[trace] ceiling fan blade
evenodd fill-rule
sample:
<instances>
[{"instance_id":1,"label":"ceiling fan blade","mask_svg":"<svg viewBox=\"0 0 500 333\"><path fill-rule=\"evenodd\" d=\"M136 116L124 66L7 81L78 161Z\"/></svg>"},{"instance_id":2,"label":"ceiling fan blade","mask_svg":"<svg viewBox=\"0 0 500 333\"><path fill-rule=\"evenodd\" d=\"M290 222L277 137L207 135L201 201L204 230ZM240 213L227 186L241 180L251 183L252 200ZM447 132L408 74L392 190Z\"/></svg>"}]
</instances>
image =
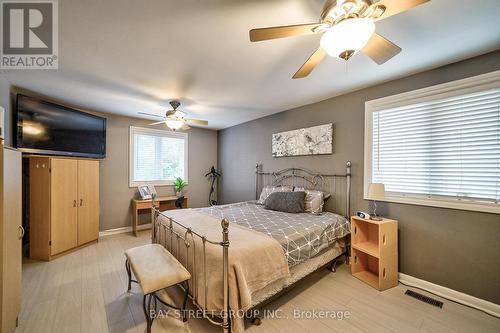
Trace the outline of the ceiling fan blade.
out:
<instances>
[{"instance_id":1,"label":"ceiling fan blade","mask_svg":"<svg viewBox=\"0 0 500 333\"><path fill-rule=\"evenodd\" d=\"M154 114L141 112L138 112L138 114L146 115L151 116L157 117L160 118L164 118L164 116Z\"/></svg>"},{"instance_id":2,"label":"ceiling fan blade","mask_svg":"<svg viewBox=\"0 0 500 333\"><path fill-rule=\"evenodd\" d=\"M375 8L378 6L385 6L385 12L377 18L375 18L375 21L384 19L396 14L400 13L422 4L431 1L429 0L380 0L372 5L371 8Z\"/></svg>"},{"instance_id":3,"label":"ceiling fan blade","mask_svg":"<svg viewBox=\"0 0 500 333\"><path fill-rule=\"evenodd\" d=\"M155 125L161 124L166 122L164 121L159 121L161 122L157 122L149 124L150 126Z\"/></svg>"},{"instance_id":4,"label":"ceiling fan blade","mask_svg":"<svg viewBox=\"0 0 500 333\"><path fill-rule=\"evenodd\" d=\"M254 42L259 41L281 38L285 37L302 35L313 34L316 32L313 30L322 25L318 23L314 23L312 24L305 24L285 26L274 27L264 28L259 28L250 30L250 41Z\"/></svg>"},{"instance_id":5,"label":"ceiling fan blade","mask_svg":"<svg viewBox=\"0 0 500 333\"><path fill-rule=\"evenodd\" d=\"M313 53L297 72L293 75L293 79L303 78L309 75L318 64L323 60L326 55L326 52L320 47Z\"/></svg>"},{"instance_id":6,"label":"ceiling fan blade","mask_svg":"<svg viewBox=\"0 0 500 333\"><path fill-rule=\"evenodd\" d=\"M187 122L192 123L190 124L204 125L208 125L208 121L204 120L190 119L183 119Z\"/></svg>"},{"instance_id":7,"label":"ceiling fan blade","mask_svg":"<svg viewBox=\"0 0 500 333\"><path fill-rule=\"evenodd\" d=\"M367 44L362 50L368 56L375 62L379 65L381 65L389 60L396 55L401 52L401 48L393 43L382 36L378 34L374 33L370 40L369 40Z\"/></svg>"}]
</instances>

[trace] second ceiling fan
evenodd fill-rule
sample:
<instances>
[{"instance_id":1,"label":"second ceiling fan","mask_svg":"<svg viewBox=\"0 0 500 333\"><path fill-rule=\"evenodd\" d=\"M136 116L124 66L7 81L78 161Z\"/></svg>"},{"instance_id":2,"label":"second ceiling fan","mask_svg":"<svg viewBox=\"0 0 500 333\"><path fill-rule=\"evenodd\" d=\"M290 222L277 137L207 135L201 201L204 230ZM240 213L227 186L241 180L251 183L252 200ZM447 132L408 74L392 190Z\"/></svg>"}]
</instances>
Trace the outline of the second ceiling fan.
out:
<instances>
[{"instance_id":1,"label":"second ceiling fan","mask_svg":"<svg viewBox=\"0 0 500 333\"><path fill-rule=\"evenodd\" d=\"M304 24L254 29L250 30L250 38L252 42L309 34L323 33L319 47L293 76L294 79L307 77L319 63L328 55L347 61L360 50L380 65L384 63L399 53L401 48L375 32L375 22L405 11L431 0L327 0L324 6L319 23Z\"/></svg>"}]
</instances>

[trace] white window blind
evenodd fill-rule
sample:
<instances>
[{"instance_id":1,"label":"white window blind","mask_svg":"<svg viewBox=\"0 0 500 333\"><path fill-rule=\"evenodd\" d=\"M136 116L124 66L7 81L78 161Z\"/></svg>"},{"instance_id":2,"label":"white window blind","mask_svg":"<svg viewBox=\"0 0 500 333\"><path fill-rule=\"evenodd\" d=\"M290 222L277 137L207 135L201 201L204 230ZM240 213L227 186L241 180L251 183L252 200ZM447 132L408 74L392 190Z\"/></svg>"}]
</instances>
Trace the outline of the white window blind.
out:
<instances>
[{"instance_id":1,"label":"white window blind","mask_svg":"<svg viewBox=\"0 0 500 333\"><path fill-rule=\"evenodd\" d=\"M169 185L179 176L187 181L187 134L151 129L131 127L131 152L130 156L131 172L130 186L135 186L143 184L164 185Z\"/></svg>"},{"instance_id":2,"label":"white window blind","mask_svg":"<svg viewBox=\"0 0 500 333\"><path fill-rule=\"evenodd\" d=\"M500 202L500 89L489 89L484 91L450 97L449 98L373 112L372 133L372 182L385 184L387 193L403 195L422 195L428 197L460 199L464 198L483 201Z\"/></svg>"}]
</instances>

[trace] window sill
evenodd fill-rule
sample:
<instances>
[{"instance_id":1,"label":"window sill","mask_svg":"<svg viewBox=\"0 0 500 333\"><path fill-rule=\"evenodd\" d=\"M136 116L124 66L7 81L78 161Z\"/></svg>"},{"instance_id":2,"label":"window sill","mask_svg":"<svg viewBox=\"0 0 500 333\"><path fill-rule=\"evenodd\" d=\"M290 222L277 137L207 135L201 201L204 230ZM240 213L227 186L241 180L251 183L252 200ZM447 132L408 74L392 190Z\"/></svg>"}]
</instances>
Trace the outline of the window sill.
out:
<instances>
[{"instance_id":1,"label":"window sill","mask_svg":"<svg viewBox=\"0 0 500 333\"><path fill-rule=\"evenodd\" d=\"M460 200L450 200L434 198L413 197L403 196L386 196L384 200L376 200L382 202L398 203L433 207L453 209L462 210L482 212L489 213L500 214L500 204L490 203L492 202L486 202L470 201L466 199ZM365 195L364 198L366 200L372 200Z\"/></svg>"},{"instance_id":2,"label":"window sill","mask_svg":"<svg viewBox=\"0 0 500 333\"><path fill-rule=\"evenodd\" d=\"M135 182L130 182L129 184L129 188L135 188L139 186L150 185L157 187L169 186L173 186L175 182L176 181L173 180L169 181L155 181ZM188 183L186 180L186 185L188 185Z\"/></svg>"}]
</instances>

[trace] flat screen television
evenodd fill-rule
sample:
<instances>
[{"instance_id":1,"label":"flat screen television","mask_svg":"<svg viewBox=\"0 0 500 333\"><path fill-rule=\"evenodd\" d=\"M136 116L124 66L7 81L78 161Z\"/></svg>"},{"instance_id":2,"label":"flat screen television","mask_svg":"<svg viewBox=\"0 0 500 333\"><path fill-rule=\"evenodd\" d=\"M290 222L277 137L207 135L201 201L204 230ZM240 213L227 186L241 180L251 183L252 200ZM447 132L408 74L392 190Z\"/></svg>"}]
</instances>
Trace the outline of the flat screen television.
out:
<instances>
[{"instance_id":1,"label":"flat screen television","mask_svg":"<svg viewBox=\"0 0 500 333\"><path fill-rule=\"evenodd\" d=\"M106 119L93 115L24 95L17 94L16 121L17 125L16 146L23 152L39 154L73 156L79 157L100 158L105 158L106 136Z\"/></svg>"}]
</instances>

